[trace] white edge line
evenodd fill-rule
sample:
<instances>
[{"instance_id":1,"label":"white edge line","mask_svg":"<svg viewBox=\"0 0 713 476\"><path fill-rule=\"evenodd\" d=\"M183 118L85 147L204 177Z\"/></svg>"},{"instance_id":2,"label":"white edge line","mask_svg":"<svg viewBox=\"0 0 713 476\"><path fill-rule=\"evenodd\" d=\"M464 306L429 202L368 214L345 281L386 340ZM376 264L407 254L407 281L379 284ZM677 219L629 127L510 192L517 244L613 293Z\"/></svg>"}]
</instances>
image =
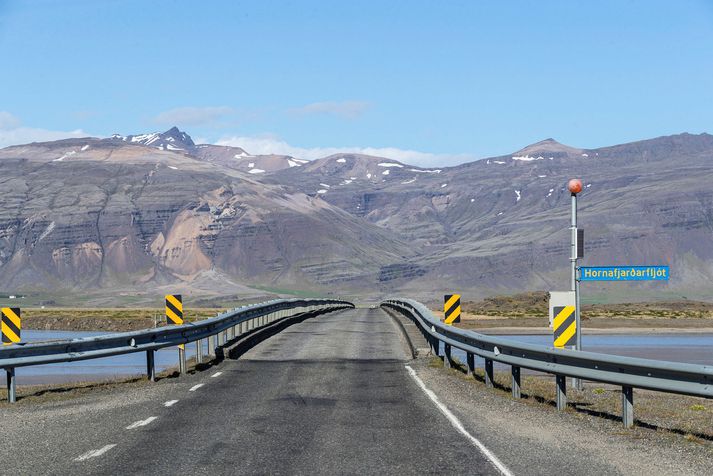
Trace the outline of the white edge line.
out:
<instances>
[{"instance_id":1,"label":"white edge line","mask_svg":"<svg viewBox=\"0 0 713 476\"><path fill-rule=\"evenodd\" d=\"M405 367L411 376L423 391L434 403L438 408L448 419L453 427L470 440L473 445L477 447L496 468L505 476L513 476L513 473L481 442L467 431L455 415L443 404L439 400L435 393L426 387L423 381L419 378L414 370L408 364Z\"/></svg>"},{"instance_id":2,"label":"white edge line","mask_svg":"<svg viewBox=\"0 0 713 476\"><path fill-rule=\"evenodd\" d=\"M205 385L202 383L200 383L195 385L189 389L189 392L193 392L203 386Z\"/></svg>"},{"instance_id":3,"label":"white edge line","mask_svg":"<svg viewBox=\"0 0 713 476\"><path fill-rule=\"evenodd\" d=\"M166 401L164 404L165 407L170 407L174 405L174 404L178 402L178 400L168 400L170 401Z\"/></svg>"},{"instance_id":4,"label":"white edge line","mask_svg":"<svg viewBox=\"0 0 713 476\"><path fill-rule=\"evenodd\" d=\"M218 377L218 376L222 375L222 372L220 371L217 372L211 375L212 378Z\"/></svg>"},{"instance_id":5,"label":"white edge line","mask_svg":"<svg viewBox=\"0 0 713 476\"><path fill-rule=\"evenodd\" d=\"M116 444L109 444L99 449L88 451L88 452L74 459L74 461L81 462L79 461L84 461L91 458L100 456L116 446Z\"/></svg>"}]
</instances>

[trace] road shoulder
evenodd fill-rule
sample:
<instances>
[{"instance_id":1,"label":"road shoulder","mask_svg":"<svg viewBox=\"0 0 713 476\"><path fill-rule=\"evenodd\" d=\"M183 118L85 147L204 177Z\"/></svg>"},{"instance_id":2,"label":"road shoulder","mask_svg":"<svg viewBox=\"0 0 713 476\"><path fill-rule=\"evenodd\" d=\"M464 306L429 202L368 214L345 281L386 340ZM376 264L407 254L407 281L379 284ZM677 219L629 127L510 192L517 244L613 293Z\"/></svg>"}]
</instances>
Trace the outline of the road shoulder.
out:
<instances>
[{"instance_id":1,"label":"road shoulder","mask_svg":"<svg viewBox=\"0 0 713 476\"><path fill-rule=\"evenodd\" d=\"M421 356L410 364L420 378L461 421L465 427L492 449L515 474L531 474L534 467L538 473L595 474L713 474L713 450L711 445L688 441L677 435L670 435L644 428L624 430L619 421L571 411L559 412L551 406L529 399L514 400L505 391L495 388L488 388L482 383L455 370L446 369L430 356Z\"/></svg>"}]
</instances>

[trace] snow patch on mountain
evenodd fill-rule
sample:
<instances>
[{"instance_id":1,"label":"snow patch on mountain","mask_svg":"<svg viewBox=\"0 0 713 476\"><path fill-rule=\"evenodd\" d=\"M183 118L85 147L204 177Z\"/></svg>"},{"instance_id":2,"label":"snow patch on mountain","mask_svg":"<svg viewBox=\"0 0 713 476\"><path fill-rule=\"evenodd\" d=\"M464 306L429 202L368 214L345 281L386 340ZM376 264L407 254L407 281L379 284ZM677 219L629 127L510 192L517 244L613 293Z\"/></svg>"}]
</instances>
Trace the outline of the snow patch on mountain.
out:
<instances>
[{"instance_id":1,"label":"snow patch on mountain","mask_svg":"<svg viewBox=\"0 0 713 476\"><path fill-rule=\"evenodd\" d=\"M513 156L512 159L514 160L528 162L540 160L544 160L544 157L540 156L536 157L531 157L528 155L524 156Z\"/></svg>"},{"instance_id":2,"label":"snow patch on mountain","mask_svg":"<svg viewBox=\"0 0 713 476\"><path fill-rule=\"evenodd\" d=\"M437 174L442 172L442 170L440 169L427 170L415 169L412 168L407 170L418 173L435 173Z\"/></svg>"},{"instance_id":3,"label":"snow patch on mountain","mask_svg":"<svg viewBox=\"0 0 713 476\"><path fill-rule=\"evenodd\" d=\"M47 237L54 229L55 227L55 223L53 220L42 233L39 237L37 241L40 241Z\"/></svg>"},{"instance_id":4,"label":"snow patch on mountain","mask_svg":"<svg viewBox=\"0 0 713 476\"><path fill-rule=\"evenodd\" d=\"M60 162L67 158L68 158L76 154L76 151L71 151L66 153L60 157L56 159L53 159L53 161Z\"/></svg>"}]
</instances>

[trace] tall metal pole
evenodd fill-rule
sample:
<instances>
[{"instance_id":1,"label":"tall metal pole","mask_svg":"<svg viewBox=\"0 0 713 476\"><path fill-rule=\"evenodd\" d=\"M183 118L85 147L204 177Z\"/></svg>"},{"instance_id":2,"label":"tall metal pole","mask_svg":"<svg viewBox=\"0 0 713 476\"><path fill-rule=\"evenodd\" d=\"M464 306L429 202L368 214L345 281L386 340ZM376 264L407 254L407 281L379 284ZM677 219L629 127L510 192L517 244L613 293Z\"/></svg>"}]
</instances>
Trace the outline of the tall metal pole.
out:
<instances>
[{"instance_id":1,"label":"tall metal pole","mask_svg":"<svg viewBox=\"0 0 713 476\"><path fill-rule=\"evenodd\" d=\"M577 256L576 244L577 238L577 197L576 193L571 193L571 224L570 228L571 232L571 254L570 258L571 268L571 291L576 293L576 278Z\"/></svg>"},{"instance_id":2,"label":"tall metal pole","mask_svg":"<svg viewBox=\"0 0 713 476\"><path fill-rule=\"evenodd\" d=\"M575 321L576 331L575 350L582 350L581 336L582 336L580 313L579 282L577 278L578 265L577 234L577 193L582 189L581 181L577 180L572 180L568 187L571 193L571 254L570 258L571 268L571 291L575 293ZM583 387L581 379L573 378L571 384L577 389L581 391Z\"/></svg>"}]
</instances>

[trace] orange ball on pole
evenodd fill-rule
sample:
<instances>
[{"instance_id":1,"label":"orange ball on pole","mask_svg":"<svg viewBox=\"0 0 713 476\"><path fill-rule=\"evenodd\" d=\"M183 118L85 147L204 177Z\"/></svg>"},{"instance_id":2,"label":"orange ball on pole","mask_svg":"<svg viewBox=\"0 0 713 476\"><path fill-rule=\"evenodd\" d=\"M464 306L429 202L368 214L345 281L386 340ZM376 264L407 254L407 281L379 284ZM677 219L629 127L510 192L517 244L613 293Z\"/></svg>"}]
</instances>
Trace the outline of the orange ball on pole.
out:
<instances>
[{"instance_id":1,"label":"orange ball on pole","mask_svg":"<svg viewBox=\"0 0 713 476\"><path fill-rule=\"evenodd\" d=\"M571 179L568 183L568 187L569 191L573 194L576 194L581 192L583 188L582 181L579 179Z\"/></svg>"}]
</instances>

